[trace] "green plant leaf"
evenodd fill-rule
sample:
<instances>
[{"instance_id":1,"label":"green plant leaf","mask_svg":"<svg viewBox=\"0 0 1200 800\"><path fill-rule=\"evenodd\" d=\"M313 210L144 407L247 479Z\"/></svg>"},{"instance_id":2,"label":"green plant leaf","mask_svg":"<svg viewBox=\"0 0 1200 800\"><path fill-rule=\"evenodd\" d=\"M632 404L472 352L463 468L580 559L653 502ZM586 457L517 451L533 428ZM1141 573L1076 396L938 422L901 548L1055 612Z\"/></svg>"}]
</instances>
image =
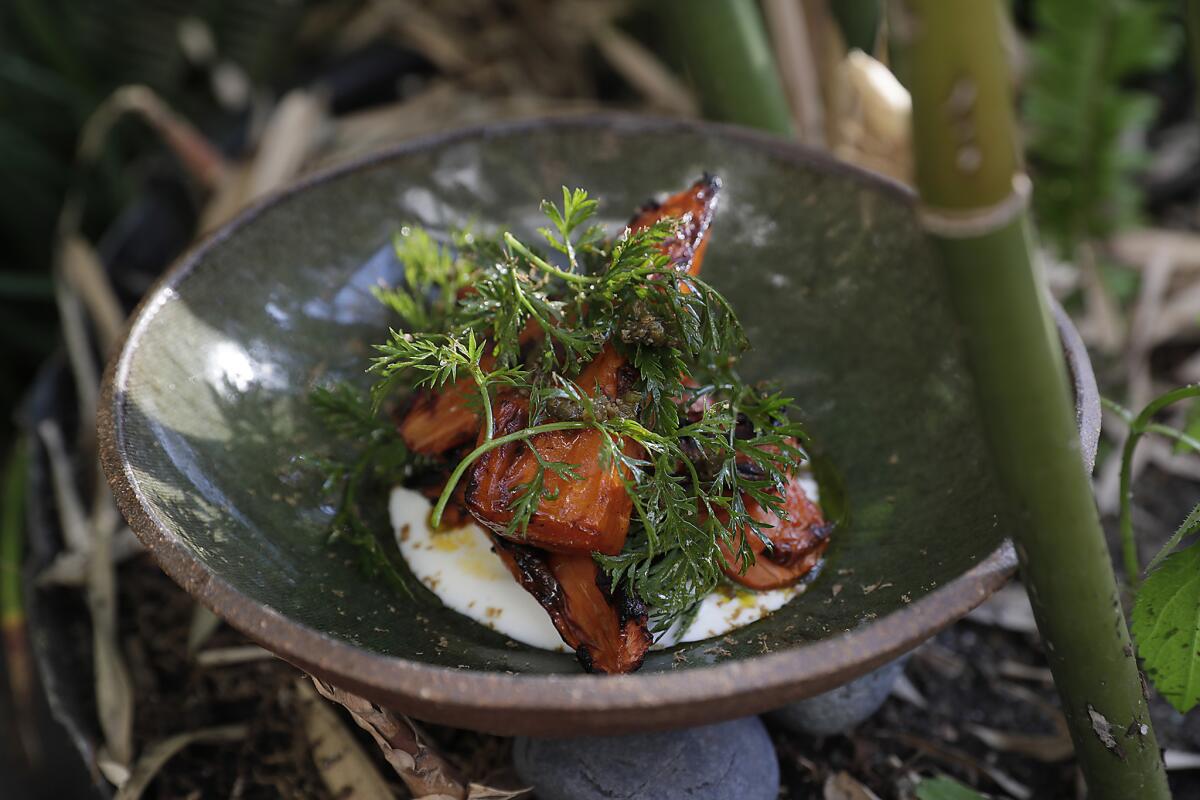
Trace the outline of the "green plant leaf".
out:
<instances>
[{"instance_id":1,"label":"green plant leaf","mask_svg":"<svg viewBox=\"0 0 1200 800\"><path fill-rule=\"evenodd\" d=\"M1200 545L1193 545L1165 557L1160 567L1149 574L1138 593L1132 616L1132 628L1147 675L1160 694L1183 714L1200 702L1200 571ZM1194 511L1189 520L1198 516Z\"/></svg>"},{"instance_id":2,"label":"green plant leaf","mask_svg":"<svg viewBox=\"0 0 1200 800\"><path fill-rule=\"evenodd\" d=\"M1181 40L1180 27L1163 1L1107 0L1084 4L1073 0L1043 0L1035 5L1036 35L1031 43L1032 71L1024 93L1023 114L1036 181L1034 202L1040 230L1068 255L1082 239L1102 237L1136 220L1142 197L1132 175L1147 158L1143 137L1157 107L1153 97L1130 87L1130 79L1162 70L1171 63Z\"/></svg>"},{"instance_id":3,"label":"green plant leaf","mask_svg":"<svg viewBox=\"0 0 1200 800\"><path fill-rule=\"evenodd\" d=\"M1175 548L1183 538L1200 532L1200 503L1198 503L1180 526L1155 556L1147 567L1148 572L1154 570Z\"/></svg>"},{"instance_id":4,"label":"green plant leaf","mask_svg":"<svg viewBox=\"0 0 1200 800\"><path fill-rule=\"evenodd\" d=\"M919 800L986 800L986 796L977 792L954 779L944 776L922 780L916 788L916 795Z\"/></svg>"}]
</instances>

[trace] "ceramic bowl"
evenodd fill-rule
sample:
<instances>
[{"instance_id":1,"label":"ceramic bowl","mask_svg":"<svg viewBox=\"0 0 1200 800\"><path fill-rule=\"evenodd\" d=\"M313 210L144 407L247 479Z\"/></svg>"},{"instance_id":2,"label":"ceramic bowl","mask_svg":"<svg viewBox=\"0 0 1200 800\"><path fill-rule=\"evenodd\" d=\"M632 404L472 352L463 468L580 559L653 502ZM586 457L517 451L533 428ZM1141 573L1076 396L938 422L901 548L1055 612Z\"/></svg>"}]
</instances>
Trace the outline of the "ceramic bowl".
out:
<instances>
[{"instance_id":1,"label":"ceramic bowl","mask_svg":"<svg viewBox=\"0 0 1200 800\"><path fill-rule=\"evenodd\" d=\"M501 733L601 733L689 725L758 712L833 688L901 654L983 601L1013 573L1012 524L987 453L961 341L935 257L917 226L912 195L901 186L768 136L719 125L603 115L488 126L412 142L306 181L245 212L187 254L143 301L106 376L100 424L104 464L125 516L166 572L229 623L300 668L417 718ZM380 340L391 321L368 289L399 274L390 239L405 222L440 231L465 224L534 235L540 198L558 196L562 185L587 187L600 201L601 219L617 229L646 198L684 186L707 170L725 182L704 267L704 277L729 296L755 345L741 364L745 377L774 379L794 396L816 441L841 475L848 517L836 532L823 571L806 592L774 615L724 637L651 653L640 673L618 677L583 675L573 657L522 646L446 608L414 579L411 598L363 575L346 549L325 544L332 508L301 456L348 446L328 440L305 399L314 383L340 376L361 382L369 343ZM1082 417L1099 418L1085 352L1062 319ZM384 495L369 505L384 540L389 536Z\"/></svg>"}]
</instances>

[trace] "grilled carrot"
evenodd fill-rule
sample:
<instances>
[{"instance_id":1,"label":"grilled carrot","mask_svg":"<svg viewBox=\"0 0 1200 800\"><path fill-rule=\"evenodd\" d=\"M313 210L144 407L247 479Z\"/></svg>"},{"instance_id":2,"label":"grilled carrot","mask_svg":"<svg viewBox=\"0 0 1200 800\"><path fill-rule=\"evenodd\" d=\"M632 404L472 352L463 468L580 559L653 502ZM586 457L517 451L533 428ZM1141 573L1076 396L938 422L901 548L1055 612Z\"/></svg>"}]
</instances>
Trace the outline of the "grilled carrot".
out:
<instances>
[{"instance_id":1,"label":"grilled carrot","mask_svg":"<svg viewBox=\"0 0 1200 800\"><path fill-rule=\"evenodd\" d=\"M751 589L764 590L778 588L794 584L810 571L817 563L828 545L831 526L827 525L820 509L807 495L799 481L793 478L787 485L783 499L788 518L782 519L747 496L745 500L752 518L771 526L763 531L772 544L770 548L753 532L742 530L739 535L746 536L755 557L754 563L743 573L739 554L722 542L720 546L728 564L724 572L733 580Z\"/></svg>"},{"instance_id":2,"label":"grilled carrot","mask_svg":"<svg viewBox=\"0 0 1200 800\"><path fill-rule=\"evenodd\" d=\"M639 668L652 641L647 625L647 613L643 603L619 589L614 593L590 555L551 553L493 535L494 549L516 579L545 609L566 644L574 649L578 659L587 672L615 674L632 672Z\"/></svg>"},{"instance_id":3,"label":"grilled carrot","mask_svg":"<svg viewBox=\"0 0 1200 800\"><path fill-rule=\"evenodd\" d=\"M539 467L537 459L573 464L579 479L564 479L548 471L545 476L545 495L528 521L527 529L516 534L522 542L560 553L587 554L593 552L615 555L622 550L629 525L632 503L625 488L622 468L612 463L602 465L603 434L593 429L542 433L528 441L505 444L481 456L469 472L465 497L467 507L480 523L503 536L513 517L512 504L534 477ZM603 394L611 399L620 396L632 378L629 368L611 346L606 348L577 378L578 385L594 397ZM524 398L512 396L499 399L494 405L494 424L497 437L527 427L528 404ZM628 444L625 452L633 455L636 444Z\"/></svg>"},{"instance_id":4,"label":"grilled carrot","mask_svg":"<svg viewBox=\"0 0 1200 800\"><path fill-rule=\"evenodd\" d=\"M672 268L693 275L699 274L708 241L707 232L717 207L717 200L721 186L720 180L714 176L705 175L691 186L660 203L652 201L642 206L628 224L630 230L636 232L666 218L677 218L680 223L675 235L662 244L662 250L667 255Z\"/></svg>"}]
</instances>

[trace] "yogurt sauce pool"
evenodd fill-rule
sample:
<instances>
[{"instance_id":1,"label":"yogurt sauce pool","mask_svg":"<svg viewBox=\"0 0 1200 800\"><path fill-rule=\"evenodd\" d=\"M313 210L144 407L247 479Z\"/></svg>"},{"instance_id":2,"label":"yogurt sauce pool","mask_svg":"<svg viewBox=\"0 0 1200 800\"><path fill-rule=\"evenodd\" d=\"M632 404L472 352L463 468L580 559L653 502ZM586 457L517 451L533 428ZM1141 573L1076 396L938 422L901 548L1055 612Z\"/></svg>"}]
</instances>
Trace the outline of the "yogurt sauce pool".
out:
<instances>
[{"instance_id":1,"label":"yogurt sauce pool","mask_svg":"<svg viewBox=\"0 0 1200 800\"><path fill-rule=\"evenodd\" d=\"M397 486L390 495L389 512L398 547L414 575L450 608L517 641L534 647L561 652L568 650L547 615L534 598L517 583L494 552L486 533L474 523L449 531L433 532L427 523L432 503L418 492ZM793 587L760 592L722 587L705 597L695 617L685 631L674 627L659 637L651 649L662 649L678 643L697 641L722 635L761 619L805 590L803 584ZM815 481L803 477L805 491L816 501L818 497Z\"/></svg>"}]
</instances>

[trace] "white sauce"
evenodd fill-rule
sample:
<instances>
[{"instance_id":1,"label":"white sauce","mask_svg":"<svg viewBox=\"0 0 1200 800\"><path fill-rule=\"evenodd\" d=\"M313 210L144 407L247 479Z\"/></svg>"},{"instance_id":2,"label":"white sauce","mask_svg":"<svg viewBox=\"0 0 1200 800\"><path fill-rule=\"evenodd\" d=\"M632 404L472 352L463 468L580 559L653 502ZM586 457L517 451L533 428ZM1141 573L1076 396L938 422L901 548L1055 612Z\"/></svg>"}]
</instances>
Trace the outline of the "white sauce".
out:
<instances>
[{"instance_id":1,"label":"white sauce","mask_svg":"<svg viewBox=\"0 0 1200 800\"><path fill-rule=\"evenodd\" d=\"M534 647L561 652L568 650L547 615L535 599L518 584L493 550L485 532L474 523L450 531L434 532L427 523L432 503L418 492L398 486L390 493L389 512L398 547L414 575L450 608L517 641ZM663 634L651 649L720 636L761 619L779 608L804 590L804 585L761 592L720 589L705 597L694 620L684 632L674 627ZM815 482L805 476L805 490L815 501L817 489Z\"/></svg>"}]
</instances>

